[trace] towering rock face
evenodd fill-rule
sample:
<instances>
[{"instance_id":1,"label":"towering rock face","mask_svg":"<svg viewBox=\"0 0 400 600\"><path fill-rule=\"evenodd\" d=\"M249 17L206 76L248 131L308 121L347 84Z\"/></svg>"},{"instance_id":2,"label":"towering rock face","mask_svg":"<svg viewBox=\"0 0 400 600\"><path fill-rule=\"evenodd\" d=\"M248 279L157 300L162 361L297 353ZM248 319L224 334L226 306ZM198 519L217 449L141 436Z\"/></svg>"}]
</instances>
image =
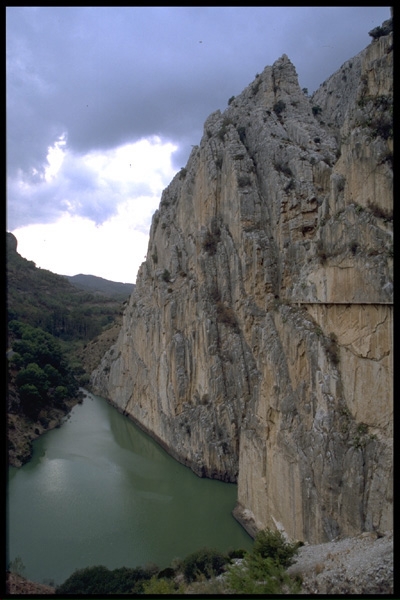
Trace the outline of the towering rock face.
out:
<instances>
[{"instance_id":1,"label":"towering rock face","mask_svg":"<svg viewBox=\"0 0 400 600\"><path fill-rule=\"evenodd\" d=\"M363 52L347 62L309 98L299 87L295 68L285 55L270 66L222 112L217 111L207 119L201 144L193 149L188 162L163 193L158 211L153 216L147 257L138 274L136 287L125 312L119 338L92 375L92 387L147 430L175 457L201 475L238 483L237 517L252 531L269 526L281 528L292 538L318 543L365 530L384 530L392 528L392 141L392 33L376 38Z\"/></svg>"}]
</instances>

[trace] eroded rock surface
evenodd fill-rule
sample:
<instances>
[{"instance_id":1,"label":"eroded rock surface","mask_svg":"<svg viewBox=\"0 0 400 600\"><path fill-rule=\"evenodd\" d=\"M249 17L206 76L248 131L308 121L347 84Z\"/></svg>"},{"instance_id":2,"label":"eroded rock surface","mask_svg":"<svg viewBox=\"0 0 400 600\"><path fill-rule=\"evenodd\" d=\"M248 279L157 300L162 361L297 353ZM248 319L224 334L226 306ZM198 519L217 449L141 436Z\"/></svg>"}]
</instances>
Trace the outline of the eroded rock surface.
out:
<instances>
[{"instance_id":1,"label":"eroded rock surface","mask_svg":"<svg viewBox=\"0 0 400 600\"><path fill-rule=\"evenodd\" d=\"M171 454L201 475L238 483L238 518L252 531L269 526L282 528L289 537L319 544L341 536L392 528L392 299L392 270L393 136L391 118L393 104L392 37L390 30L345 64L310 97L300 89L295 68L286 54L266 69L223 112L217 111L206 120L200 146L194 147L187 164L163 193L159 209L153 216L147 256L139 271L135 290L126 309L118 340L92 375L92 387L155 437Z\"/></svg>"}]
</instances>

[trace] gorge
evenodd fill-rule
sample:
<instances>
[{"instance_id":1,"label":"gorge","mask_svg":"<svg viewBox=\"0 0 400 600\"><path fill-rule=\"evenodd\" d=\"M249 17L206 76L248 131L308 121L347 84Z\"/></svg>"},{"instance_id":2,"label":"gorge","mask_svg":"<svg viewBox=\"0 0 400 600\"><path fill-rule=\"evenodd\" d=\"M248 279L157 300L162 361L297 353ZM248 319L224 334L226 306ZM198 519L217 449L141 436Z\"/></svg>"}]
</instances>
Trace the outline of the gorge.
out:
<instances>
[{"instance_id":1,"label":"gorge","mask_svg":"<svg viewBox=\"0 0 400 600\"><path fill-rule=\"evenodd\" d=\"M311 97L299 86L295 68L286 54L264 69L239 96L230 99L227 109L209 115L200 144L193 148L189 160L164 191L152 222L147 256L139 270L135 288L126 307L117 341L106 353L91 376L91 390L104 397L154 437L174 458L189 466L197 475L238 483L238 503L234 514L251 534L269 526L284 531L289 538L317 544L366 531L392 530L393 361L392 356L393 283L392 174L393 40L390 21L383 24L366 49L342 65Z\"/></svg>"}]
</instances>

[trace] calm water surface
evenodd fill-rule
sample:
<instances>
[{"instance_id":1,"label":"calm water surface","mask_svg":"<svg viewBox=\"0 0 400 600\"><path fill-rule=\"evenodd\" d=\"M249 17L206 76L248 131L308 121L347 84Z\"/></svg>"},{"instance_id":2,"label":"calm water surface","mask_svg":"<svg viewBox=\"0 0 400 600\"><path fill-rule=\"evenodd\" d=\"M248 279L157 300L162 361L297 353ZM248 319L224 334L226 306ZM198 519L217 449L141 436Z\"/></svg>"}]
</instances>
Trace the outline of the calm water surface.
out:
<instances>
[{"instance_id":1,"label":"calm water surface","mask_svg":"<svg viewBox=\"0 0 400 600\"><path fill-rule=\"evenodd\" d=\"M232 548L251 548L252 540L231 515L237 496L237 485L200 478L172 458L148 436L100 397L87 393L84 403L76 406L61 428L50 431L35 441L33 459L20 469L10 468L8 486L7 538L8 562L20 555L25 566L25 576L39 582L51 579L59 585L76 569L96 565L104 565L110 568L143 566L151 562L165 568L176 557L182 558L205 545L225 552Z\"/></svg>"}]
</instances>

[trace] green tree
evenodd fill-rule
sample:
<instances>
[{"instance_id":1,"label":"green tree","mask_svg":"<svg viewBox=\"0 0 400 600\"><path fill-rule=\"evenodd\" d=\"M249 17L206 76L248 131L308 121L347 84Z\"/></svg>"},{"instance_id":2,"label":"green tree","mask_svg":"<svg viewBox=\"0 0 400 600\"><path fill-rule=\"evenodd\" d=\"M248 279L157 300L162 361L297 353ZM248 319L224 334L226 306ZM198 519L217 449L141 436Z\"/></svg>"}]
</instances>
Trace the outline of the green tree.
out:
<instances>
[{"instance_id":1,"label":"green tree","mask_svg":"<svg viewBox=\"0 0 400 600\"><path fill-rule=\"evenodd\" d=\"M49 381L47 376L44 370L39 367L37 363L29 363L27 366L19 371L16 377L16 385L20 388L25 385L33 385L38 391L41 398L45 400L47 392L49 388Z\"/></svg>"},{"instance_id":2,"label":"green tree","mask_svg":"<svg viewBox=\"0 0 400 600\"><path fill-rule=\"evenodd\" d=\"M54 391L54 400L58 403L62 402L64 400L68 397L68 388L65 386L57 386Z\"/></svg>"},{"instance_id":3,"label":"green tree","mask_svg":"<svg viewBox=\"0 0 400 600\"><path fill-rule=\"evenodd\" d=\"M45 374L46 374L49 384L51 387L55 387L61 384L62 380L62 375L61 375L60 371L53 366L49 364L46 364L43 369Z\"/></svg>"}]
</instances>

